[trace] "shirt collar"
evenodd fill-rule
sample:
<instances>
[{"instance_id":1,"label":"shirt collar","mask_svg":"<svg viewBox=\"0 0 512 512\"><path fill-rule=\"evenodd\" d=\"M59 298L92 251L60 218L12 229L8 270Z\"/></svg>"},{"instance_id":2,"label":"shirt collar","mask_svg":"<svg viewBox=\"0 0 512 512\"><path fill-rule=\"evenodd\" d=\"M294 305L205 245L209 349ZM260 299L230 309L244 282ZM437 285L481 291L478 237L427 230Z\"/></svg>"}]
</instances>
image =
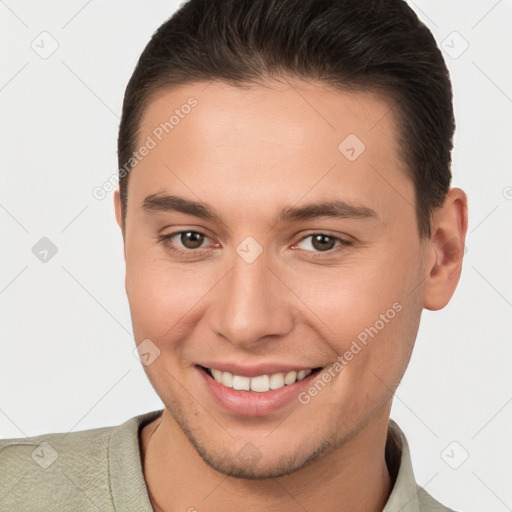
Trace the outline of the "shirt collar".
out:
<instances>
[{"instance_id":1,"label":"shirt collar","mask_svg":"<svg viewBox=\"0 0 512 512\"><path fill-rule=\"evenodd\" d=\"M392 491L382 512L420 512L420 504L417 486L413 470L408 443L405 435L396 423L390 419L389 422L388 433L386 445L386 460L391 477L396 479Z\"/></svg>"}]
</instances>

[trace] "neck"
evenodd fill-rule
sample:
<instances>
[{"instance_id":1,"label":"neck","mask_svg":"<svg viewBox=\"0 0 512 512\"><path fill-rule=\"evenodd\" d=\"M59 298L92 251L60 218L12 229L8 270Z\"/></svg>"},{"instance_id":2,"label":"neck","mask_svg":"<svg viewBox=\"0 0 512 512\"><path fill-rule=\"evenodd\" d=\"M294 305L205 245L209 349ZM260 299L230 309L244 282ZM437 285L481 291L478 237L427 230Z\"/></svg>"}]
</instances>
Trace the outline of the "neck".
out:
<instances>
[{"instance_id":1,"label":"neck","mask_svg":"<svg viewBox=\"0 0 512 512\"><path fill-rule=\"evenodd\" d=\"M141 447L144 473L152 506L156 511L193 510L204 512L223 510L243 510L249 512L273 509L282 512L305 510L309 512L323 512L327 510L358 512L381 512L391 492L392 483L385 461L385 450L389 413L385 411L375 417L358 433L338 448L289 475L272 479L248 480L229 477L215 470L203 461L166 408L161 417L144 427L141 432Z\"/></svg>"}]
</instances>

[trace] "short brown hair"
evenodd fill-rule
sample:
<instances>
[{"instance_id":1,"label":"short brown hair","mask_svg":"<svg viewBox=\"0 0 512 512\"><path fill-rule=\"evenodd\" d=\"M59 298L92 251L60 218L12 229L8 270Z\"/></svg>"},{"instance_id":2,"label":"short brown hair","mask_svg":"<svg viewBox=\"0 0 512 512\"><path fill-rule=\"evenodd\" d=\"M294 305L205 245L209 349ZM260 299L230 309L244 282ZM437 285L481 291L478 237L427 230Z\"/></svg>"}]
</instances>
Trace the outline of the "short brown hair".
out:
<instances>
[{"instance_id":1,"label":"short brown hair","mask_svg":"<svg viewBox=\"0 0 512 512\"><path fill-rule=\"evenodd\" d=\"M138 139L141 118L154 93L166 88L189 83L217 80L240 86L271 78L293 77L324 82L341 90L362 90L384 93L396 106L397 124L402 155L415 188L417 225L421 238L431 236L431 216L434 209L443 205L451 180L451 155L453 134L455 129L450 78L445 62L432 34L403 0L190 0L182 5L154 34L140 57L126 89L118 139L119 181L124 220L126 209L129 172L121 172L134 153Z\"/></svg>"}]
</instances>

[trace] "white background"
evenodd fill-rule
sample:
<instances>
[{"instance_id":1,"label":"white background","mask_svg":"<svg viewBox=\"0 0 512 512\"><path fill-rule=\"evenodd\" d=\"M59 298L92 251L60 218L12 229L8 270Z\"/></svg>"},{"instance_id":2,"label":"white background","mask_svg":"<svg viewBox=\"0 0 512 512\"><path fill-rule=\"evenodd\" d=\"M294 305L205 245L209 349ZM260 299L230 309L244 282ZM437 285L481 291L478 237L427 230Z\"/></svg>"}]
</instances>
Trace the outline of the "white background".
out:
<instances>
[{"instance_id":1,"label":"white background","mask_svg":"<svg viewBox=\"0 0 512 512\"><path fill-rule=\"evenodd\" d=\"M134 344L123 278L122 238L115 222L111 194L101 201L94 198L91 191L117 171L116 139L124 89L139 55L155 29L178 7L178 1L50 1L0 0L0 131L1 156L0 218L2 258L0 269L1 346L0 369L0 437L18 437L120 424L132 416L163 407L133 353ZM512 141L512 2L508 0L417 0L410 3L444 49L454 86L457 129L453 159L454 184L468 192L470 219L462 280L451 302L442 312L425 312L410 366L397 392L392 416L408 435L417 481L444 504L467 512L512 510L512 341L511 330L512 308L512 159L510 149ZM45 235L58 247L58 253L45 264L35 257L31 248ZM53 38L59 47L45 60L30 45L51 48ZM450 468L461 463L467 451L469 458L457 469Z\"/></svg>"}]
</instances>

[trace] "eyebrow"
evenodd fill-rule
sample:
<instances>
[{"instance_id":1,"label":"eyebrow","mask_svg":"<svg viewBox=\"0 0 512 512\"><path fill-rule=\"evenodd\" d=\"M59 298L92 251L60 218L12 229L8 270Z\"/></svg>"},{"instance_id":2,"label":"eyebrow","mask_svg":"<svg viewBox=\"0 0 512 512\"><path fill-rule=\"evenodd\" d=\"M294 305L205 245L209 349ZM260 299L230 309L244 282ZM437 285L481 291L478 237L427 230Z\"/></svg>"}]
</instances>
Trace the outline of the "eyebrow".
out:
<instances>
[{"instance_id":1,"label":"eyebrow","mask_svg":"<svg viewBox=\"0 0 512 512\"><path fill-rule=\"evenodd\" d=\"M310 220L324 217L331 218L360 219L366 219L371 218L378 219L379 217L376 211L368 207L357 205L341 200L333 200L331 201L310 203L299 207L285 207L279 211L276 222L290 221ZM174 195L153 194L148 196L143 200L142 207L146 212L178 212L195 216L202 219L216 222L223 223L221 217L217 214L212 206L203 202L190 200Z\"/></svg>"}]
</instances>

